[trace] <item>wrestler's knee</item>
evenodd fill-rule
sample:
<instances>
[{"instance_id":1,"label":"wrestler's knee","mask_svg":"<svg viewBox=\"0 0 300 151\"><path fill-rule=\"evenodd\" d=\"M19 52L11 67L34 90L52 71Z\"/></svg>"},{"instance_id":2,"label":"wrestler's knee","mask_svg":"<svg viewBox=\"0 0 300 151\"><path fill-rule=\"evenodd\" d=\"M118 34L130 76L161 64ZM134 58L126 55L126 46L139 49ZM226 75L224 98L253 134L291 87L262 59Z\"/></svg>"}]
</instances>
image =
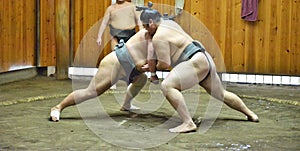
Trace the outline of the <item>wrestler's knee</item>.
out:
<instances>
[{"instance_id":1,"label":"wrestler's knee","mask_svg":"<svg viewBox=\"0 0 300 151\"><path fill-rule=\"evenodd\" d=\"M145 85L147 81L147 75L145 74L141 74L140 76L140 80L142 85Z\"/></svg>"},{"instance_id":2,"label":"wrestler's knee","mask_svg":"<svg viewBox=\"0 0 300 151\"><path fill-rule=\"evenodd\" d=\"M85 92L86 96L90 97L94 97L98 95L98 93L96 89L92 90L94 89L86 89Z\"/></svg>"},{"instance_id":3,"label":"wrestler's knee","mask_svg":"<svg viewBox=\"0 0 300 151\"><path fill-rule=\"evenodd\" d=\"M221 101L227 100L226 99L225 90L223 89L219 90L213 91L212 90L211 95Z\"/></svg>"},{"instance_id":4,"label":"wrestler's knee","mask_svg":"<svg viewBox=\"0 0 300 151\"><path fill-rule=\"evenodd\" d=\"M97 84L95 87L96 88L89 89L89 93L88 91L89 94L94 96L98 96L105 92L107 90L112 86L112 82L110 81L102 81L102 82Z\"/></svg>"},{"instance_id":5,"label":"wrestler's knee","mask_svg":"<svg viewBox=\"0 0 300 151\"><path fill-rule=\"evenodd\" d=\"M139 85L140 87L141 85L141 87L145 85L147 82L147 76L143 74L144 75L141 75L139 82L140 80Z\"/></svg>"},{"instance_id":6,"label":"wrestler's knee","mask_svg":"<svg viewBox=\"0 0 300 151\"><path fill-rule=\"evenodd\" d=\"M141 76L140 74L132 84L136 86L144 86L146 84L147 80L147 75L143 74L141 74Z\"/></svg>"},{"instance_id":7,"label":"wrestler's knee","mask_svg":"<svg viewBox=\"0 0 300 151\"><path fill-rule=\"evenodd\" d=\"M166 80L162 81L160 88L165 95L171 87L170 83Z\"/></svg>"}]
</instances>

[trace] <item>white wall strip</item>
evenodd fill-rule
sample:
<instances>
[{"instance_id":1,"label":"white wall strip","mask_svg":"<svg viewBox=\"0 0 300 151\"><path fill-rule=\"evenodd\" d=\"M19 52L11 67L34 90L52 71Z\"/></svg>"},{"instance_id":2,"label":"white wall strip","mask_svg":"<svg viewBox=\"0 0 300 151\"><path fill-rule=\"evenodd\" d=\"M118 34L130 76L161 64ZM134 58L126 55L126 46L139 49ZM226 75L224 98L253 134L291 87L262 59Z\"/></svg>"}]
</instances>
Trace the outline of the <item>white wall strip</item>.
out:
<instances>
[{"instance_id":1,"label":"white wall strip","mask_svg":"<svg viewBox=\"0 0 300 151\"><path fill-rule=\"evenodd\" d=\"M271 75L263 75L245 74L236 74L222 73L222 80L226 82L233 82L242 83L259 84L284 85L292 85L299 86L300 84L300 77L294 76L289 76Z\"/></svg>"},{"instance_id":2,"label":"white wall strip","mask_svg":"<svg viewBox=\"0 0 300 151\"><path fill-rule=\"evenodd\" d=\"M99 68L91 68L75 67L69 67L68 71L69 73L69 78L72 78L72 76L94 76L96 73L98 69Z\"/></svg>"},{"instance_id":3,"label":"white wall strip","mask_svg":"<svg viewBox=\"0 0 300 151\"><path fill-rule=\"evenodd\" d=\"M265 75L245 74L237 74L221 73L221 77L222 81L227 82L240 83L259 84L266 84L287 85L291 85L300 86L300 77L296 76L290 76L270 75ZM93 68L73 67L69 67L69 78L72 78L72 76L94 76L96 73L98 69L97 68ZM156 75L160 78L166 78L169 72L162 72L158 71ZM150 77L150 73L146 73L147 76Z\"/></svg>"}]
</instances>

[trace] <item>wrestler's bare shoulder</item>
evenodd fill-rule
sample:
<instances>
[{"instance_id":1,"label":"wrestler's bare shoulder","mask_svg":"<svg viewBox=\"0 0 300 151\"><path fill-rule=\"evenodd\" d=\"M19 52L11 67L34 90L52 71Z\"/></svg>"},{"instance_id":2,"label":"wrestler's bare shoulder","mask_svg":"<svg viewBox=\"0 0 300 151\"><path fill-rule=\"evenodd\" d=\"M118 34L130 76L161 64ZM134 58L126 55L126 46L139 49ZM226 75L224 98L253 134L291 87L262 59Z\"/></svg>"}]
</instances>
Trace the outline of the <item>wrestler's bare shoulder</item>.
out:
<instances>
[{"instance_id":1,"label":"wrestler's bare shoulder","mask_svg":"<svg viewBox=\"0 0 300 151\"><path fill-rule=\"evenodd\" d=\"M106 12L110 12L109 13L113 11L115 9L114 6L116 4L112 4L114 5L109 5L111 6L107 7Z\"/></svg>"},{"instance_id":2,"label":"wrestler's bare shoulder","mask_svg":"<svg viewBox=\"0 0 300 151\"><path fill-rule=\"evenodd\" d=\"M161 25L166 28L171 28L175 29L182 30L181 26L176 22L172 20L161 20Z\"/></svg>"},{"instance_id":3,"label":"wrestler's bare shoulder","mask_svg":"<svg viewBox=\"0 0 300 151\"><path fill-rule=\"evenodd\" d=\"M169 29L167 28L162 27L164 26L159 26L157 29L155 34L152 39L155 40L164 40L169 38L167 37L171 37L173 36Z\"/></svg>"}]
</instances>

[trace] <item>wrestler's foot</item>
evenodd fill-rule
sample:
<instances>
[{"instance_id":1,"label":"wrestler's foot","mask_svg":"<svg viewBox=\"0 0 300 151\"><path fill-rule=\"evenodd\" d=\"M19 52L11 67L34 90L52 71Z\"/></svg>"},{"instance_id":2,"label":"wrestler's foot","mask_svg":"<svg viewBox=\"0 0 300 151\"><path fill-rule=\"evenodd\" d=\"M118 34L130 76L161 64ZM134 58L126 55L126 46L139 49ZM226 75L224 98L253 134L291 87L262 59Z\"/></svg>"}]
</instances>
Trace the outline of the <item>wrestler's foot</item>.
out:
<instances>
[{"instance_id":1,"label":"wrestler's foot","mask_svg":"<svg viewBox=\"0 0 300 151\"><path fill-rule=\"evenodd\" d=\"M158 79L157 75L153 76L150 76L150 82L152 82L154 84L159 84L159 77Z\"/></svg>"},{"instance_id":2,"label":"wrestler's foot","mask_svg":"<svg viewBox=\"0 0 300 151\"><path fill-rule=\"evenodd\" d=\"M50 116L49 120L51 121L58 122L60 117L60 113L61 109L59 107L55 106L56 107L51 108Z\"/></svg>"},{"instance_id":3,"label":"wrestler's foot","mask_svg":"<svg viewBox=\"0 0 300 151\"><path fill-rule=\"evenodd\" d=\"M196 131L197 127L194 123L195 122L190 122L188 123L184 123L180 125L177 127L170 129L169 130L170 132L175 133L184 133Z\"/></svg>"},{"instance_id":4,"label":"wrestler's foot","mask_svg":"<svg viewBox=\"0 0 300 151\"><path fill-rule=\"evenodd\" d=\"M247 115L248 120L254 122L259 122L258 116L254 113L252 112L248 117Z\"/></svg>"},{"instance_id":5,"label":"wrestler's foot","mask_svg":"<svg viewBox=\"0 0 300 151\"><path fill-rule=\"evenodd\" d=\"M117 89L116 84L115 84L111 86L110 89L113 90Z\"/></svg>"},{"instance_id":6,"label":"wrestler's foot","mask_svg":"<svg viewBox=\"0 0 300 151\"><path fill-rule=\"evenodd\" d=\"M123 105L120 109L120 111L130 111L128 112L136 111L140 110L140 108L136 106L132 105L130 107L124 106Z\"/></svg>"}]
</instances>

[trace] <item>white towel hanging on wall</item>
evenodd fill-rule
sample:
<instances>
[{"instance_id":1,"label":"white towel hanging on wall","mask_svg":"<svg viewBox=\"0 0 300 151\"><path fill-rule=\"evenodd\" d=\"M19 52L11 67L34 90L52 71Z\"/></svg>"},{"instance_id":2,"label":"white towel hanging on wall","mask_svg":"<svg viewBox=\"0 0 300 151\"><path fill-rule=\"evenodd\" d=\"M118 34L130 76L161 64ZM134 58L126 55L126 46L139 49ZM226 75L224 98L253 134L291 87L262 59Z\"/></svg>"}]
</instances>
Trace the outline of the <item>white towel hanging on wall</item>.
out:
<instances>
[{"instance_id":1,"label":"white towel hanging on wall","mask_svg":"<svg viewBox=\"0 0 300 151\"><path fill-rule=\"evenodd\" d=\"M175 3L175 15L180 15L182 13L184 6L184 0L176 0Z\"/></svg>"},{"instance_id":2,"label":"white towel hanging on wall","mask_svg":"<svg viewBox=\"0 0 300 151\"><path fill-rule=\"evenodd\" d=\"M144 0L131 0L133 4L135 4L137 6L144 6Z\"/></svg>"}]
</instances>

